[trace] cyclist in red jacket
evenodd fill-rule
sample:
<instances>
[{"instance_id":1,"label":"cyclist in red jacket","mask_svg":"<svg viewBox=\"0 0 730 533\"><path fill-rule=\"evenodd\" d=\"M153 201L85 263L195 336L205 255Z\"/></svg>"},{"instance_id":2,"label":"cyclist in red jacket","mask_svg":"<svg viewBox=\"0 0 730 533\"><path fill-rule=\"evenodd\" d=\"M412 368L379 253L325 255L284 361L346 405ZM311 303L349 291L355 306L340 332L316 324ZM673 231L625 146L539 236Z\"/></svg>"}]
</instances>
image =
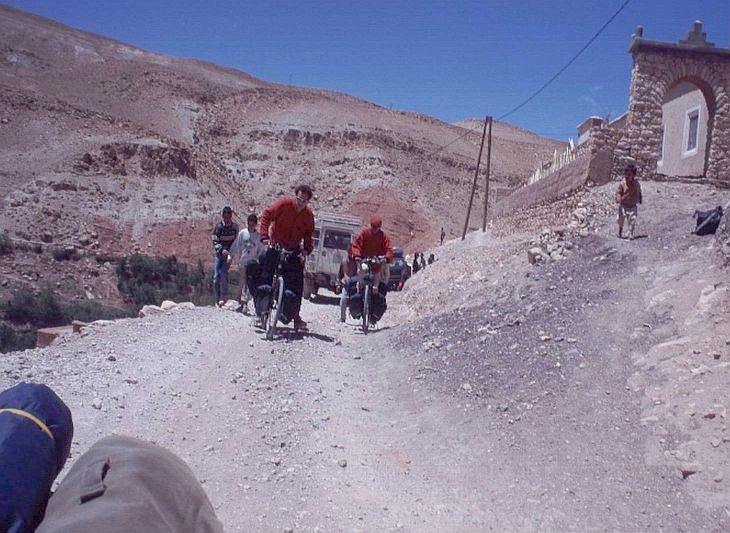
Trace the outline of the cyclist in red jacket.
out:
<instances>
[{"instance_id":1,"label":"cyclist in red jacket","mask_svg":"<svg viewBox=\"0 0 730 533\"><path fill-rule=\"evenodd\" d=\"M260 228L261 242L265 244L269 242L276 244L287 250L300 250L304 256L312 252L313 248L314 217L312 211L307 205L312 198L313 192L310 186L302 184L296 187L294 197L279 199L263 211L260 221ZM288 265L283 274L286 288L294 292L296 299L293 321L295 330L307 330L307 324L300 317L300 311L304 277L304 261L297 257L295 263Z\"/></svg>"},{"instance_id":2,"label":"cyclist in red jacket","mask_svg":"<svg viewBox=\"0 0 730 533\"><path fill-rule=\"evenodd\" d=\"M372 269L374 274L374 286L377 290L381 282L387 285L389 274L388 262L392 261L394 257L392 245L388 237L382 229L382 218L378 215L372 215L370 222L370 226L362 229L355 239L352 245L352 255L357 260L363 257L383 256L387 262L379 265L374 265Z\"/></svg>"}]
</instances>

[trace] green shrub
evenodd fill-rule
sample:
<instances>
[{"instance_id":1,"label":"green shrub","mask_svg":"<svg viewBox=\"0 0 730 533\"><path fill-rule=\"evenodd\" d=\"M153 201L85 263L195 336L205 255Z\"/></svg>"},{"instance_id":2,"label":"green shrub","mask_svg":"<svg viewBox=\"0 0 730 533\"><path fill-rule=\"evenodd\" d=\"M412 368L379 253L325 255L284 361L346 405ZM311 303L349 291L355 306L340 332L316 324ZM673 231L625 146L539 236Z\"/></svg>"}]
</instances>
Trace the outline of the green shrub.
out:
<instances>
[{"instance_id":1,"label":"green shrub","mask_svg":"<svg viewBox=\"0 0 730 533\"><path fill-rule=\"evenodd\" d=\"M74 320L89 322L100 319L111 320L132 316L135 310L129 309L121 309L104 305L97 301L91 300L75 300L64 305L60 305L55 295L49 288L36 294L28 290L17 291L8 302L0 303L6 322L0 322L0 353L36 347L37 329L68 324Z\"/></svg>"},{"instance_id":2,"label":"green shrub","mask_svg":"<svg viewBox=\"0 0 730 533\"><path fill-rule=\"evenodd\" d=\"M133 311L130 309L121 309L104 305L95 300L74 300L68 303L64 308L64 313L69 321L78 320L84 322L91 322L95 320L111 320L133 316Z\"/></svg>"},{"instance_id":3,"label":"green shrub","mask_svg":"<svg viewBox=\"0 0 730 533\"><path fill-rule=\"evenodd\" d=\"M163 300L168 299L176 301L193 300L204 282L204 272L202 268L191 269L184 263L180 262L173 256L166 258L155 258L138 254L134 254L121 260L117 266L118 288L127 298L130 302L139 307L150 304L159 305Z\"/></svg>"},{"instance_id":4,"label":"green shrub","mask_svg":"<svg viewBox=\"0 0 730 533\"><path fill-rule=\"evenodd\" d=\"M24 289L15 292L10 300L2 305L6 320L18 324L29 323L36 327L48 327L61 325L67 322L67 318L53 291L47 288L36 294L29 290Z\"/></svg>"},{"instance_id":5,"label":"green shrub","mask_svg":"<svg viewBox=\"0 0 730 533\"><path fill-rule=\"evenodd\" d=\"M0 322L0 353L23 350L35 347L37 334L34 329L29 330L25 329L17 330L7 323Z\"/></svg>"}]
</instances>

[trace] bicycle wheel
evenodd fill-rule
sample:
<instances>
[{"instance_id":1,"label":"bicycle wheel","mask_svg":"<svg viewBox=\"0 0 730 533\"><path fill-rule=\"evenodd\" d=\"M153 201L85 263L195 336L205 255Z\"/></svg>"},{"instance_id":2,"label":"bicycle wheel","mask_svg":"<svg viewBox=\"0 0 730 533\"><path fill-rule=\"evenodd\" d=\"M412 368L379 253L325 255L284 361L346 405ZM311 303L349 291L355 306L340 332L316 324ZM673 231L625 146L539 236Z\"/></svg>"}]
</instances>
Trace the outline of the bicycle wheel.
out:
<instances>
[{"instance_id":1,"label":"bicycle wheel","mask_svg":"<svg viewBox=\"0 0 730 533\"><path fill-rule=\"evenodd\" d=\"M365 284L363 295L362 325L362 329L365 334L367 334L369 327L370 323L370 319L371 293L372 288L369 284Z\"/></svg>"},{"instance_id":2,"label":"bicycle wheel","mask_svg":"<svg viewBox=\"0 0 730 533\"><path fill-rule=\"evenodd\" d=\"M278 276L272 289L270 308L268 314L266 326L266 340L273 340L277 323L281 310L284 291L284 284L282 276Z\"/></svg>"}]
</instances>

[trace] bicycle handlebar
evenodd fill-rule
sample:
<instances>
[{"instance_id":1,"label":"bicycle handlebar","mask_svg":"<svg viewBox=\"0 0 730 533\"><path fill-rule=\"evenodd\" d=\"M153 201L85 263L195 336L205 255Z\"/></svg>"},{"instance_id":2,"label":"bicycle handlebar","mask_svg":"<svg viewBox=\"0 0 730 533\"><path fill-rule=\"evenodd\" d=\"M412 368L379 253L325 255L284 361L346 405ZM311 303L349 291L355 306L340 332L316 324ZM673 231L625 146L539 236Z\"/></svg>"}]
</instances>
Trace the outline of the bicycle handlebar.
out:
<instances>
[{"instance_id":1,"label":"bicycle handlebar","mask_svg":"<svg viewBox=\"0 0 730 533\"><path fill-rule=\"evenodd\" d=\"M277 252L282 256L286 257L297 256L301 255L301 249L288 250L284 249L281 245L277 244L269 244L269 249L273 249Z\"/></svg>"},{"instance_id":2,"label":"bicycle handlebar","mask_svg":"<svg viewBox=\"0 0 730 533\"><path fill-rule=\"evenodd\" d=\"M385 256L367 256L358 258L359 263L360 262L364 262L374 264L380 264L386 262L386 260Z\"/></svg>"}]
</instances>

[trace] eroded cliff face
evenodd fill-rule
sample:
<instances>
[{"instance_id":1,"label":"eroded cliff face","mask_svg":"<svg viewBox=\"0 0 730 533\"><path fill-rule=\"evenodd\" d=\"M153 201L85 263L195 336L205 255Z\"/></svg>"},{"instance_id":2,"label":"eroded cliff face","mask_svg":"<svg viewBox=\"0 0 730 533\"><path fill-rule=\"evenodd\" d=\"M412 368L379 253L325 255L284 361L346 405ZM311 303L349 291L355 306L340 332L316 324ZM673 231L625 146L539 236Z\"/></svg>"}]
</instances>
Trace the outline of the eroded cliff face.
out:
<instances>
[{"instance_id":1,"label":"eroded cliff face","mask_svg":"<svg viewBox=\"0 0 730 533\"><path fill-rule=\"evenodd\" d=\"M303 181L315 187L312 209L353 213L366 220L374 211L380 213L391 239L410 253L437 242L442 226L450 237L462 231L482 132L479 120L453 126L426 116L387 109L344 94L272 84L240 72L199 61L162 56L5 7L0 9L0 226L18 246L12 258L0 257L4 282L1 297L13 288L39 288L42 283L55 285L72 297L114 293L99 282L77 287L59 280L94 269L90 281L104 276L105 258L137 252L160 256L174 256L191 264L210 261L209 237L223 204L232 206L242 226L248 213L256 213ZM534 162L523 154L551 154L560 143L499 122L495 125L491 169L490 199L496 199L527 179ZM31 254L47 257L60 248L73 249L80 260L46 263ZM480 225L483 188L480 184L471 226Z\"/></svg>"}]
</instances>

